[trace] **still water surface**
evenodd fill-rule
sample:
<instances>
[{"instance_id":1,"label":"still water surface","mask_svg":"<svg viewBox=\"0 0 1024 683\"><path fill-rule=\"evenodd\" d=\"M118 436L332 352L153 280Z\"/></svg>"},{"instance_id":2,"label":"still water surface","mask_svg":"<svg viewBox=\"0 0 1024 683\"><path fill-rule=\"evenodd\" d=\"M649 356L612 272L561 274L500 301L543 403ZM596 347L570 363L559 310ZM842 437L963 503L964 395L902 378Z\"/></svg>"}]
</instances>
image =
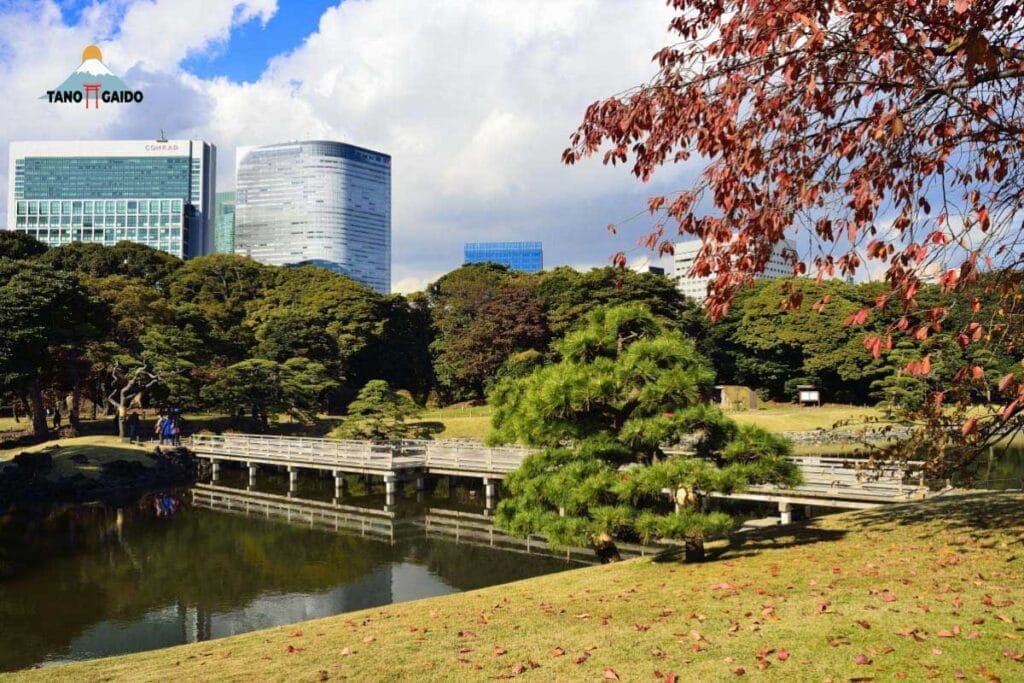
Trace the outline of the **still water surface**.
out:
<instances>
[{"instance_id":1,"label":"still water surface","mask_svg":"<svg viewBox=\"0 0 1024 683\"><path fill-rule=\"evenodd\" d=\"M45 514L12 514L0 518L0 671L148 650L413 599L448 594L568 569L579 565L561 559L427 536L423 524L424 509L442 508L472 513L483 512L478 496L463 487L447 491L444 485L425 496L407 492L393 512L392 537L380 540L350 532L312 528L299 500L292 519L228 511L203 508L202 487L174 494L183 504L174 515L158 515L151 495L123 508L94 505L58 508ZM368 523L380 529L384 498L355 481L343 504L367 508ZM298 496L311 500L330 501L331 480L303 480ZM260 492L287 493L287 481L279 475L261 475ZM244 489L240 473L229 474L219 484ZM281 496L275 515L290 504Z\"/></svg>"}]
</instances>

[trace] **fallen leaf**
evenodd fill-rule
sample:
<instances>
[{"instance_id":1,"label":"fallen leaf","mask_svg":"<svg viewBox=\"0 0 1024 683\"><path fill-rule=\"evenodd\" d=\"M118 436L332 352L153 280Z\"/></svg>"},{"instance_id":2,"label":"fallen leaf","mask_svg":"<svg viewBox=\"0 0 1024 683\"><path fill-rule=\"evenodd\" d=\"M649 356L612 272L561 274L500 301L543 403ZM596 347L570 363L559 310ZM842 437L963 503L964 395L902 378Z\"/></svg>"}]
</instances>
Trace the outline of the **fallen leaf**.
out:
<instances>
[{"instance_id":1,"label":"fallen leaf","mask_svg":"<svg viewBox=\"0 0 1024 683\"><path fill-rule=\"evenodd\" d=\"M790 655L786 649L782 649L776 654L776 658L780 661L784 661L788 660Z\"/></svg>"},{"instance_id":2,"label":"fallen leaf","mask_svg":"<svg viewBox=\"0 0 1024 683\"><path fill-rule=\"evenodd\" d=\"M746 674L744 667L740 666L740 667L733 668L732 673L737 676L742 676Z\"/></svg>"},{"instance_id":3,"label":"fallen leaf","mask_svg":"<svg viewBox=\"0 0 1024 683\"><path fill-rule=\"evenodd\" d=\"M506 654L507 650L503 647L497 644L494 648L494 656L501 656Z\"/></svg>"},{"instance_id":4,"label":"fallen leaf","mask_svg":"<svg viewBox=\"0 0 1024 683\"><path fill-rule=\"evenodd\" d=\"M870 630L871 626L867 621L863 620L857 620L855 623L862 627L862 628Z\"/></svg>"},{"instance_id":5,"label":"fallen leaf","mask_svg":"<svg viewBox=\"0 0 1024 683\"><path fill-rule=\"evenodd\" d=\"M369 636L364 637L362 641L364 643L369 643L375 641L375 637L371 635L367 635Z\"/></svg>"},{"instance_id":6,"label":"fallen leaf","mask_svg":"<svg viewBox=\"0 0 1024 683\"><path fill-rule=\"evenodd\" d=\"M556 657L563 656L565 653L564 649L560 647L555 647L550 652L552 657Z\"/></svg>"},{"instance_id":7,"label":"fallen leaf","mask_svg":"<svg viewBox=\"0 0 1024 683\"><path fill-rule=\"evenodd\" d=\"M861 665L868 665L872 664L873 660L865 654L858 654L855 659L856 664Z\"/></svg>"},{"instance_id":8,"label":"fallen leaf","mask_svg":"<svg viewBox=\"0 0 1024 683\"><path fill-rule=\"evenodd\" d=\"M303 636L303 632L301 630L297 630L289 634L293 637L299 637Z\"/></svg>"},{"instance_id":9,"label":"fallen leaf","mask_svg":"<svg viewBox=\"0 0 1024 683\"><path fill-rule=\"evenodd\" d=\"M353 654L354 654L352 650L349 649L351 648L345 647L340 652L341 656L349 656Z\"/></svg>"},{"instance_id":10,"label":"fallen leaf","mask_svg":"<svg viewBox=\"0 0 1024 683\"><path fill-rule=\"evenodd\" d=\"M609 680L620 680L619 676L611 667L606 667L603 673L603 678Z\"/></svg>"}]
</instances>

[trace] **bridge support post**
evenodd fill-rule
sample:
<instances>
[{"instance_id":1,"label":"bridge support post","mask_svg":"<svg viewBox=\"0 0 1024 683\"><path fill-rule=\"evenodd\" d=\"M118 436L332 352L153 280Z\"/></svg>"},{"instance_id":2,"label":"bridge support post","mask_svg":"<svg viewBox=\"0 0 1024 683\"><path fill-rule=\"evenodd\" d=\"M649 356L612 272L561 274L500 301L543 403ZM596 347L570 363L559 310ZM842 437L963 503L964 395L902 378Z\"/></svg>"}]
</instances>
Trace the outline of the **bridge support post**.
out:
<instances>
[{"instance_id":1,"label":"bridge support post","mask_svg":"<svg viewBox=\"0 0 1024 683\"><path fill-rule=\"evenodd\" d=\"M288 495L290 496L294 495L297 489L298 469L294 467L288 467L289 479L289 488Z\"/></svg>"},{"instance_id":2,"label":"bridge support post","mask_svg":"<svg viewBox=\"0 0 1024 683\"><path fill-rule=\"evenodd\" d=\"M792 504L785 501L779 502L780 522L782 524L788 524L792 523Z\"/></svg>"},{"instance_id":3,"label":"bridge support post","mask_svg":"<svg viewBox=\"0 0 1024 683\"><path fill-rule=\"evenodd\" d=\"M219 479L220 471L220 466L219 462L215 459L211 459L211 476L212 482L216 483Z\"/></svg>"},{"instance_id":4,"label":"bridge support post","mask_svg":"<svg viewBox=\"0 0 1024 683\"><path fill-rule=\"evenodd\" d=\"M248 463L248 484L249 488L255 488L256 484L257 466L255 463Z\"/></svg>"},{"instance_id":5,"label":"bridge support post","mask_svg":"<svg viewBox=\"0 0 1024 683\"><path fill-rule=\"evenodd\" d=\"M496 491L496 481L485 477L483 481L485 490L485 507L488 511L494 508L494 502Z\"/></svg>"},{"instance_id":6,"label":"bridge support post","mask_svg":"<svg viewBox=\"0 0 1024 683\"><path fill-rule=\"evenodd\" d=\"M388 507L395 505L395 498L397 487L397 478L393 475L386 475L384 478L386 499L385 503Z\"/></svg>"},{"instance_id":7,"label":"bridge support post","mask_svg":"<svg viewBox=\"0 0 1024 683\"><path fill-rule=\"evenodd\" d=\"M417 492L421 492L425 490L426 486L425 485L425 475L421 474L416 477L415 482Z\"/></svg>"},{"instance_id":8,"label":"bridge support post","mask_svg":"<svg viewBox=\"0 0 1024 683\"><path fill-rule=\"evenodd\" d=\"M343 474L340 470L334 470L333 473L335 489L335 493L334 496L336 500L340 500L343 496L344 481Z\"/></svg>"}]
</instances>

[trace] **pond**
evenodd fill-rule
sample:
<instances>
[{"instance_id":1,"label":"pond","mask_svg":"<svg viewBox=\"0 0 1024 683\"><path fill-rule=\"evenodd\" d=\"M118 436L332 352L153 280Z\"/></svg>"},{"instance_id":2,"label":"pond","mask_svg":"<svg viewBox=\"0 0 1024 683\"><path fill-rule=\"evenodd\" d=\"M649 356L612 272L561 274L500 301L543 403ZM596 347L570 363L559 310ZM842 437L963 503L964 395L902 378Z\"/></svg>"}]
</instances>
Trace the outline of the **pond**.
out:
<instances>
[{"instance_id":1,"label":"pond","mask_svg":"<svg viewBox=\"0 0 1024 683\"><path fill-rule=\"evenodd\" d=\"M215 486L203 484L172 494L181 506L172 514L157 514L161 497L148 495L126 506L90 505L60 508L41 513L11 513L0 520L0 671L149 650L414 599L468 590L574 568L578 561L529 549L491 529L476 491L442 481L428 494L405 493L391 510L384 507L382 494L355 478L344 501L331 501L332 482L310 477L302 481L297 496L289 498L284 475L265 474L257 490L246 491L241 473L228 471Z\"/></svg>"}]
</instances>

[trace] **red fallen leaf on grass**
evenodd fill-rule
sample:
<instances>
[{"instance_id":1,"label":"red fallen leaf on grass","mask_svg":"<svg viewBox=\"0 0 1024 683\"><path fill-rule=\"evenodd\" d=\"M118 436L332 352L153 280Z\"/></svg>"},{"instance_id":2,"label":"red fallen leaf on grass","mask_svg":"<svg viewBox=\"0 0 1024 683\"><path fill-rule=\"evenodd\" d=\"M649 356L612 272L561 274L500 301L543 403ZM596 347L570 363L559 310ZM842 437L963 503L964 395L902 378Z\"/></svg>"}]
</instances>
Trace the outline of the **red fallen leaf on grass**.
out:
<instances>
[{"instance_id":1,"label":"red fallen leaf on grass","mask_svg":"<svg viewBox=\"0 0 1024 683\"><path fill-rule=\"evenodd\" d=\"M881 596L881 600L885 602L893 602L897 600L897 598L894 594L890 593L886 593Z\"/></svg>"},{"instance_id":2,"label":"red fallen leaf on grass","mask_svg":"<svg viewBox=\"0 0 1024 683\"><path fill-rule=\"evenodd\" d=\"M816 606L815 611L819 614L826 613L828 609L830 603L827 601L820 601Z\"/></svg>"},{"instance_id":3,"label":"red fallen leaf on grass","mask_svg":"<svg viewBox=\"0 0 1024 683\"><path fill-rule=\"evenodd\" d=\"M459 637L469 639L473 639L477 637L475 633L471 631L467 630L459 631Z\"/></svg>"},{"instance_id":4,"label":"red fallen leaf on grass","mask_svg":"<svg viewBox=\"0 0 1024 683\"><path fill-rule=\"evenodd\" d=\"M565 653L564 649L560 647L554 647L550 652L552 657L556 657L563 656Z\"/></svg>"},{"instance_id":5,"label":"red fallen leaf on grass","mask_svg":"<svg viewBox=\"0 0 1024 683\"><path fill-rule=\"evenodd\" d=\"M527 670L525 665L520 663L513 666L512 669L513 673L518 675L523 673Z\"/></svg>"},{"instance_id":6,"label":"red fallen leaf on grass","mask_svg":"<svg viewBox=\"0 0 1024 683\"><path fill-rule=\"evenodd\" d=\"M606 667L603 673L603 678L609 680L620 680L619 676L611 667Z\"/></svg>"},{"instance_id":7,"label":"red fallen leaf on grass","mask_svg":"<svg viewBox=\"0 0 1024 683\"><path fill-rule=\"evenodd\" d=\"M292 645L288 645L287 648L287 652L292 653L302 652L305 649L303 648L296 647Z\"/></svg>"},{"instance_id":8,"label":"red fallen leaf on grass","mask_svg":"<svg viewBox=\"0 0 1024 683\"><path fill-rule=\"evenodd\" d=\"M998 619L1008 624L1016 623L1013 618L1001 613L995 615Z\"/></svg>"},{"instance_id":9,"label":"red fallen leaf on grass","mask_svg":"<svg viewBox=\"0 0 1024 683\"><path fill-rule=\"evenodd\" d=\"M457 651L461 654L466 654L472 652L473 648L469 647L462 647Z\"/></svg>"},{"instance_id":10,"label":"red fallen leaf on grass","mask_svg":"<svg viewBox=\"0 0 1024 683\"><path fill-rule=\"evenodd\" d=\"M303 636L303 631L299 630L296 630L290 634L292 638L293 637L299 637Z\"/></svg>"},{"instance_id":11,"label":"red fallen leaf on grass","mask_svg":"<svg viewBox=\"0 0 1024 683\"><path fill-rule=\"evenodd\" d=\"M855 659L856 664L861 665L868 665L872 664L873 660L865 654L858 654Z\"/></svg>"},{"instance_id":12,"label":"red fallen leaf on grass","mask_svg":"<svg viewBox=\"0 0 1024 683\"><path fill-rule=\"evenodd\" d=\"M645 632L649 630L651 626L644 624L635 624L634 629L639 632Z\"/></svg>"},{"instance_id":13,"label":"red fallen leaf on grass","mask_svg":"<svg viewBox=\"0 0 1024 683\"><path fill-rule=\"evenodd\" d=\"M364 637L362 642L365 643L370 643L374 641L375 641L375 637L371 635L367 635L369 636Z\"/></svg>"},{"instance_id":14,"label":"red fallen leaf on grass","mask_svg":"<svg viewBox=\"0 0 1024 683\"><path fill-rule=\"evenodd\" d=\"M868 630L872 627L871 626L867 621L863 620L856 620L856 624L867 630Z\"/></svg>"},{"instance_id":15,"label":"red fallen leaf on grass","mask_svg":"<svg viewBox=\"0 0 1024 683\"><path fill-rule=\"evenodd\" d=\"M457 662L461 664L469 664L470 662L471 661L465 658L459 658L458 657Z\"/></svg>"},{"instance_id":16,"label":"red fallen leaf on grass","mask_svg":"<svg viewBox=\"0 0 1024 683\"><path fill-rule=\"evenodd\" d=\"M1024 662L1024 653L1015 651L1004 650L1002 654L1006 657L1018 662Z\"/></svg>"},{"instance_id":17,"label":"red fallen leaf on grass","mask_svg":"<svg viewBox=\"0 0 1024 683\"><path fill-rule=\"evenodd\" d=\"M967 639L978 639L980 636L980 632L975 630L969 633L964 637Z\"/></svg>"},{"instance_id":18,"label":"red fallen leaf on grass","mask_svg":"<svg viewBox=\"0 0 1024 683\"><path fill-rule=\"evenodd\" d=\"M503 647L497 644L494 648L494 656L501 656L506 654L507 650Z\"/></svg>"},{"instance_id":19,"label":"red fallen leaf on grass","mask_svg":"<svg viewBox=\"0 0 1024 683\"><path fill-rule=\"evenodd\" d=\"M776 658L780 661L785 661L789 659L790 655L786 649L780 649L776 655Z\"/></svg>"},{"instance_id":20,"label":"red fallen leaf on grass","mask_svg":"<svg viewBox=\"0 0 1024 683\"><path fill-rule=\"evenodd\" d=\"M345 647L340 651L341 656L350 656L355 653L347 647Z\"/></svg>"},{"instance_id":21,"label":"red fallen leaf on grass","mask_svg":"<svg viewBox=\"0 0 1024 683\"><path fill-rule=\"evenodd\" d=\"M741 676L745 675L745 668L741 666L740 666L733 669L732 673L737 676Z\"/></svg>"},{"instance_id":22,"label":"red fallen leaf on grass","mask_svg":"<svg viewBox=\"0 0 1024 683\"><path fill-rule=\"evenodd\" d=\"M952 638L956 635L951 631L943 629L936 632L935 633L936 636L942 638Z\"/></svg>"},{"instance_id":23,"label":"red fallen leaf on grass","mask_svg":"<svg viewBox=\"0 0 1024 683\"><path fill-rule=\"evenodd\" d=\"M585 662L590 656L589 652L585 651L580 655L572 660L574 664L579 665Z\"/></svg>"}]
</instances>

